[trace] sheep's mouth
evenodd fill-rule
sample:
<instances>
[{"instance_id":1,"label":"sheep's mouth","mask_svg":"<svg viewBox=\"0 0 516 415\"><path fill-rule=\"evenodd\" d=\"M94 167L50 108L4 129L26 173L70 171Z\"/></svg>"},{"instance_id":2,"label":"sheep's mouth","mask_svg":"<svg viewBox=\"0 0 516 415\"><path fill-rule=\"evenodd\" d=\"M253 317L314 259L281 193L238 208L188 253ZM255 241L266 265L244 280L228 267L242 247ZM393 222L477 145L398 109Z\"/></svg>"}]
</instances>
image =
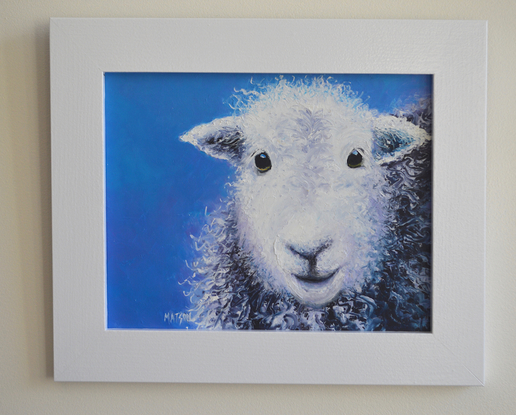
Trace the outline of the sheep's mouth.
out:
<instances>
[{"instance_id":1,"label":"sheep's mouth","mask_svg":"<svg viewBox=\"0 0 516 415\"><path fill-rule=\"evenodd\" d=\"M303 282L308 284L315 285L327 282L328 281L337 273L338 269L326 274L312 273L304 275L300 275L292 274L294 277Z\"/></svg>"}]
</instances>

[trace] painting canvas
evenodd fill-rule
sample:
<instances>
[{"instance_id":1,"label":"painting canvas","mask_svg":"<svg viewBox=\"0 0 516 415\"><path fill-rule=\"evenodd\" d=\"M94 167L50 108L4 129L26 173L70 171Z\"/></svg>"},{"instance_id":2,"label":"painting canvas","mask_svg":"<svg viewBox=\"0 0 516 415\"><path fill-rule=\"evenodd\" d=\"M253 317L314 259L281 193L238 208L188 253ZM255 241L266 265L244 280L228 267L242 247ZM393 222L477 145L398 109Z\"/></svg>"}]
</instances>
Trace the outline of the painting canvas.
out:
<instances>
[{"instance_id":1,"label":"painting canvas","mask_svg":"<svg viewBox=\"0 0 516 415\"><path fill-rule=\"evenodd\" d=\"M432 103L433 81L432 75L347 74L155 73L105 73L105 167L106 177L107 329L235 330L432 331L432 315Z\"/></svg>"}]
</instances>

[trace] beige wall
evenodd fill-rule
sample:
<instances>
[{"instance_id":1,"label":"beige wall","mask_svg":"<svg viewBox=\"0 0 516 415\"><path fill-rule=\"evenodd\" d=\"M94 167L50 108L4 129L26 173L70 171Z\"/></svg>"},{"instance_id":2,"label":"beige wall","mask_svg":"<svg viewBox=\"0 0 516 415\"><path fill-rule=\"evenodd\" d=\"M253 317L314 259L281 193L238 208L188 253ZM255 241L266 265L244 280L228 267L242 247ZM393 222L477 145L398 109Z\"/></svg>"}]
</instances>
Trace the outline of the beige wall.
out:
<instances>
[{"instance_id":1,"label":"beige wall","mask_svg":"<svg viewBox=\"0 0 516 415\"><path fill-rule=\"evenodd\" d=\"M364 414L515 414L516 372L516 338L512 315L516 308L516 255L513 251L516 222L513 217L516 193L512 178L516 175L516 143L513 125L516 111L516 3L512 0L437 0L432 2L419 0L256 0L247 2L232 0L159 0L91 0L82 2L63 0L0 0L0 347L0 414L185 414L270 413L293 414L343 413ZM486 383L485 388L433 387L367 387L311 386L53 383L52 375L52 312L49 83L49 20L50 16L75 17L234 17L450 19L489 19L487 250Z\"/></svg>"}]
</instances>

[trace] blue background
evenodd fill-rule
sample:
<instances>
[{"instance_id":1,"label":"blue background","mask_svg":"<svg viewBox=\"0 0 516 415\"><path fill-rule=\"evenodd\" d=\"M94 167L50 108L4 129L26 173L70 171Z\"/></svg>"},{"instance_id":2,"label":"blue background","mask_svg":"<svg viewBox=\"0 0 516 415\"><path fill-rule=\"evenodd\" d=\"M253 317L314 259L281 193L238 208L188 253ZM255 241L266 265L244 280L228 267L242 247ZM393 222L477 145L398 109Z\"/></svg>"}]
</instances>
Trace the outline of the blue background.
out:
<instances>
[{"instance_id":1,"label":"blue background","mask_svg":"<svg viewBox=\"0 0 516 415\"><path fill-rule=\"evenodd\" d=\"M229 105L235 90L256 88L251 84L277 82L277 74L107 73L105 77L107 275L107 328L147 328L151 329L194 328L194 324L180 319L182 313L187 313L190 303L184 292L189 290L188 284L181 284L192 274L187 266L195 257L191 235L198 236L204 223L205 211L214 211L226 194L225 184L232 179L233 171L227 162L209 157L192 146L179 140L179 136L200 123L209 122L215 118L232 115L233 111ZM432 96L432 75L364 75L354 74L349 75L331 75L336 81L350 83L353 90L360 93L364 102L381 112L389 112L415 97Z\"/></svg>"}]
</instances>

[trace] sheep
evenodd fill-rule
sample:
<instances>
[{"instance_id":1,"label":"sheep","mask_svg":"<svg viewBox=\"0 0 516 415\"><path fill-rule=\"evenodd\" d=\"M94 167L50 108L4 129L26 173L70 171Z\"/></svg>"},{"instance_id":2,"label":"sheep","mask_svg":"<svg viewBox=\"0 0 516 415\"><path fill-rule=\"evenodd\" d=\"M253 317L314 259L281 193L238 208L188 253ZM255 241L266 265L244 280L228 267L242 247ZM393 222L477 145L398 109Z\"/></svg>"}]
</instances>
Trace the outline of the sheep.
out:
<instances>
[{"instance_id":1,"label":"sheep","mask_svg":"<svg viewBox=\"0 0 516 415\"><path fill-rule=\"evenodd\" d=\"M431 104L424 100L417 107L400 110L390 116L370 109L348 85L339 84L325 77L288 81L282 77L275 83L237 94L236 114L197 126L180 137L182 141L192 144L210 156L229 161L236 169L236 180L228 185L230 195L218 211L211 213L201 235L194 238L199 257L192 265L191 290L187 293L193 304L190 312L199 329L354 330L427 331L431 329Z\"/></svg>"}]
</instances>

